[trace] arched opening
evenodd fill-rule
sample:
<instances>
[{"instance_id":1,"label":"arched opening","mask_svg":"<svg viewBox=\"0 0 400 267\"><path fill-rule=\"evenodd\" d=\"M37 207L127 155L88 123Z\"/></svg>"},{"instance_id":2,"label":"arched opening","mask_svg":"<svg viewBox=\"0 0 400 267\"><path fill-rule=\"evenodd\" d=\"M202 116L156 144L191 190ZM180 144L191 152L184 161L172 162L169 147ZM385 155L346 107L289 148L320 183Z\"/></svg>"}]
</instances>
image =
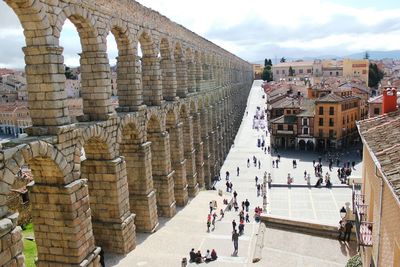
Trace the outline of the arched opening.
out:
<instances>
[{"instance_id":1,"label":"arched opening","mask_svg":"<svg viewBox=\"0 0 400 267\"><path fill-rule=\"evenodd\" d=\"M169 42L165 37L161 41L160 46L161 62L160 64L162 76L162 87L163 99L166 100L171 101L175 100L177 87L176 72L175 63L172 59L172 53Z\"/></svg>"},{"instance_id":2,"label":"arched opening","mask_svg":"<svg viewBox=\"0 0 400 267\"><path fill-rule=\"evenodd\" d=\"M186 174L186 162L184 157L183 138L183 132L182 123L179 123L173 109L171 109L167 112L166 123L166 130L168 131L170 139L170 149L171 165L175 172L174 177L174 194L176 202L178 206L183 206L187 204L188 200L188 188Z\"/></svg>"},{"instance_id":3,"label":"arched opening","mask_svg":"<svg viewBox=\"0 0 400 267\"><path fill-rule=\"evenodd\" d=\"M178 42L175 46L174 52L174 56L176 69L177 89L177 95L182 98L188 97L187 96L188 90L188 86L187 82L188 78L187 67L185 61L185 59L181 45Z\"/></svg>"},{"instance_id":4,"label":"arched opening","mask_svg":"<svg viewBox=\"0 0 400 267\"><path fill-rule=\"evenodd\" d=\"M162 98L162 93L161 74L159 62L159 55L151 38L148 33L144 32L139 36L138 50L138 56L141 62L141 66L143 98L144 104L151 106L154 105L160 105Z\"/></svg>"},{"instance_id":5,"label":"arched opening","mask_svg":"<svg viewBox=\"0 0 400 267\"><path fill-rule=\"evenodd\" d=\"M132 41L129 35L128 29L120 23L115 22L116 24L111 29L111 33L107 37L107 52L111 66L111 79L112 103L114 107L119 106L118 111L132 111L142 104L142 97L140 85L140 74L138 71L136 52Z\"/></svg>"},{"instance_id":6,"label":"arched opening","mask_svg":"<svg viewBox=\"0 0 400 267\"><path fill-rule=\"evenodd\" d=\"M197 176L196 179L197 182L199 187L203 188L204 186L204 174L203 161L204 163L203 156L203 145L201 137L201 116L199 111L198 113L198 107L196 107L196 103L193 101L191 101L190 106L190 112L192 117L193 131L193 143L195 151L196 171Z\"/></svg>"},{"instance_id":7,"label":"arched opening","mask_svg":"<svg viewBox=\"0 0 400 267\"><path fill-rule=\"evenodd\" d=\"M111 102L111 78L110 69L106 47L106 39L100 38L95 26L91 24L91 14L85 13L86 17L73 13L76 11L69 11L71 13L64 22L61 15L57 25L64 30L57 34L61 34L60 39L60 43L66 47L64 54L66 63L73 65L78 81L80 78L80 95L82 98L83 116L76 116L79 121L95 120L107 120L110 114L115 112ZM71 35L75 30L79 33L80 48L77 41L71 41ZM81 48L79 64L78 64L75 52Z\"/></svg>"},{"instance_id":8,"label":"arched opening","mask_svg":"<svg viewBox=\"0 0 400 267\"><path fill-rule=\"evenodd\" d=\"M158 220L156 203L156 199L151 172L151 158L150 143L145 143L143 131L138 130L136 123L130 122L124 126L121 132L120 154L125 157L128 183L129 189L129 201L132 213L136 214L135 223L137 231L146 232L153 232L158 224Z\"/></svg>"},{"instance_id":9,"label":"arched opening","mask_svg":"<svg viewBox=\"0 0 400 267\"><path fill-rule=\"evenodd\" d=\"M207 105L208 101L206 97L203 104L203 101L199 100L198 108L200 108L201 109L200 118L201 139L203 143L203 158L204 164L203 168L204 174L204 185L206 188L210 188L212 179L210 171L209 152L209 137L208 133L209 131L208 114Z\"/></svg>"},{"instance_id":10,"label":"arched opening","mask_svg":"<svg viewBox=\"0 0 400 267\"><path fill-rule=\"evenodd\" d=\"M308 141L307 142L307 150L309 151L313 151L314 149L314 143L310 140Z\"/></svg>"},{"instance_id":11,"label":"arched opening","mask_svg":"<svg viewBox=\"0 0 400 267\"><path fill-rule=\"evenodd\" d=\"M304 140L300 140L298 144L299 144L299 150L303 150L302 151L306 149L306 142Z\"/></svg>"},{"instance_id":12,"label":"arched opening","mask_svg":"<svg viewBox=\"0 0 400 267\"><path fill-rule=\"evenodd\" d=\"M172 217L176 212L175 200L173 191L174 189L174 182L173 178L174 172L172 171L170 157L170 148L168 132L164 131L160 122L155 115L152 115L148 121L146 130L147 136L147 140L151 142L151 153L152 175L154 185L156 192L158 215L165 217Z\"/></svg>"},{"instance_id":13,"label":"arched opening","mask_svg":"<svg viewBox=\"0 0 400 267\"><path fill-rule=\"evenodd\" d=\"M92 136L83 144L86 159L81 162L81 177L88 180L89 198L90 206L92 213L92 221L94 237L97 245L101 246L105 252L111 252L124 254L135 248L135 236L134 215L130 212L128 187L126 173L126 164L122 157L116 157L115 153L106 140L99 136Z\"/></svg>"}]
</instances>

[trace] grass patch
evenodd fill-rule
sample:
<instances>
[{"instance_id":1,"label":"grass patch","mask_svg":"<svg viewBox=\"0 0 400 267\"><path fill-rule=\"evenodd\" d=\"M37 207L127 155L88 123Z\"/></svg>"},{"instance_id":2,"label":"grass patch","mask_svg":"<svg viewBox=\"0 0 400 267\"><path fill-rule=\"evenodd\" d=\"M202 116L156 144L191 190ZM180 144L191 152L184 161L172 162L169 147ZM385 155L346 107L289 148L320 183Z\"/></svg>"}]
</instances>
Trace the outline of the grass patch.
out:
<instances>
[{"instance_id":1,"label":"grass patch","mask_svg":"<svg viewBox=\"0 0 400 267\"><path fill-rule=\"evenodd\" d=\"M24 251L23 253L25 257L25 265L28 267L34 267L35 265L35 259L37 256L37 250L35 241L33 241L25 239L25 237L34 237L33 226L32 224L28 224L23 231L23 241Z\"/></svg>"}]
</instances>

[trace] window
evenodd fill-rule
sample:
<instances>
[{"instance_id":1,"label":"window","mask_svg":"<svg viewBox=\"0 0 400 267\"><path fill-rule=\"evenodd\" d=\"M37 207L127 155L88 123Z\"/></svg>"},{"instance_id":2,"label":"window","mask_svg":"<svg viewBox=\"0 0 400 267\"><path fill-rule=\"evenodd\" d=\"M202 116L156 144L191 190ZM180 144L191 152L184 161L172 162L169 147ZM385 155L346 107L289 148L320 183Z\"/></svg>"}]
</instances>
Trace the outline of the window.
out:
<instances>
[{"instance_id":1,"label":"window","mask_svg":"<svg viewBox=\"0 0 400 267\"><path fill-rule=\"evenodd\" d=\"M335 131L333 130L329 130L329 137L332 138L335 136Z\"/></svg>"},{"instance_id":2,"label":"window","mask_svg":"<svg viewBox=\"0 0 400 267\"><path fill-rule=\"evenodd\" d=\"M288 125L288 129L289 131L293 131L293 125Z\"/></svg>"},{"instance_id":3,"label":"window","mask_svg":"<svg viewBox=\"0 0 400 267\"><path fill-rule=\"evenodd\" d=\"M339 72L336 72L336 76L339 76Z\"/></svg>"},{"instance_id":4,"label":"window","mask_svg":"<svg viewBox=\"0 0 400 267\"><path fill-rule=\"evenodd\" d=\"M303 128L303 134L307 135L309 133L309 129L307 128Z\"/></svg>"},{"instance_id":5,"label":"window","mask_svg":"<svg viewBox=\"0 0 400 267\"><path fill-rule=\"evenodd\" d=\"M308 124L308 120L305 118L304 117L302 121L304 122L302 124L305 126L309 125Z\"/></svg>"},{"instance_id":6,"label":"window","mask_svg":"<svg viewBox=\"0 0 400 267\"><path fill-rule=\"evenodd\" d=\"M329 110L329 115L334 115L334 107L330 107Z\"/></svg>"},{"instance_id":7,"label":"window","mask_svg":"<svg viewBox=\"0 0 400 267\"><path fill-rule=\"evenodd\" d=\"M332 127L334 126L334 122L333 118L330 118L329 121L329 126Z\"/></svg>"},{"instance_id":8,"label":"window","mask_svg":"<svg viewBox=\"0 0 400 267\"><path fill-rule=\"evenodd\" d=\"M278 124L278 130L283 130L283 125L282 124Z\"/></svg>"},{"instance_id":9,"label":"window","mask_svg":"<svg viewBox=\"0 0 400 267\"><path fill-rule=\"evenodd\" d=\"M276 70L276 74L279 74L279 70Z\"/></svg>"},{"instance_id":10,"label":"window","mask_svg":"<svg viewBox=\"0 0 400 267\"><path fill-rule=\"evenodd\" d=\"M323 122L324 124L323 119L323 118L319 118L319 126L323 126Z\"/></svg>"},{"instance_id":11,"label":"window","mask_svg":"<svg viewBox=\"0 0 400 267\"><path fill-rule=\"evenodd\" d=\"M307 73L309 74L313 71L311 69L307 69Z\"/></svg>"},{"instance_id":12,"label":"window","mask_svg":"<svg viewBox=\"0 0 400 267\"><path fill-rule=\"evenodd\" d=\"M291 114L291 110L287 110L287 114Z\"/></svg>"},{"instance_id":13,"label":"window","mask_svg":"<svg viewBox=\"0 0 400 267\"><path fill-rule=\"evenodd\" d=\"M319 107L319 115L323 115L324 113L324 111L323 107Z\"/></svg>"},{"instance_id":14,"label":"window","mask_svg":"<svg viewBox=\"0 0 400 267\"><path fill-rule=\"evenodd\" d=\"M319 129L319 137L323 137L323 130L321 129Z\"/></svg>"},{"instance_id":15,"label":"window","mask_svg":"<svg viewBox=\"0 0 400 267\"><path fill-rule=\"evenodd\" d=\"M332 76L332 72L330 72L330 76Z\"/></svg>"},{"instance_id":16,"label":"window","mask_svg":"<svg viewBox=\"0 0 400 267\"><path fill-rule=\"evenodd\" d=\"M380 108L374 108L374 115L379 115L380 113Z\"/></svg>"},{"instance_id":17,"label":"window","mask_svg":"<svg viewBox=\"0 0 400 267\"><path fill-rule=\"evenodd\" d=\"M299 74L303 74L303 69L299 69Z\"/></svg>"},{"instance_id":18,"label":"window","mask_svg":"<svg viewBox=\"0 0 400 267\"><path fill-rule=\"evenodd\" d=\"M285 74L285 70L282 70L282 74Z\"/></svg>"}]
</instances>

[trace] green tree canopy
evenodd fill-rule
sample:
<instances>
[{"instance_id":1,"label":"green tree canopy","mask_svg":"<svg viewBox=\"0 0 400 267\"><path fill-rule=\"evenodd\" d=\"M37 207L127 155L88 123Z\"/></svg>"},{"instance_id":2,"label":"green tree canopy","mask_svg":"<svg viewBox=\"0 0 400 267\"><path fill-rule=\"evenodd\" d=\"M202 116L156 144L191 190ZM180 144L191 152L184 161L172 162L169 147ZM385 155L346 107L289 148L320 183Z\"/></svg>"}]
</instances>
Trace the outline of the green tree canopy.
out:
<instances>
[{"instance_id":1,"label":"green tree canopy","mask_svg":"<svg viewBox=\"0 0 400 267\"><path fill-rule=\"evenodd\" d=\"M372 88L376 88L384 76L383 70L382 72L375 63L370 63L369 68L368 86Z\"/></svg>"},{"instance_id":2,"label":"green tree canopy","mask_svg":"<svg viewBox=\"0 0 400 267\"><path fill-rule=\"evenodd\" d=\"M267 57L264 61L264 67L268 66L272 66L272 60L271 59L267 59Z\"/></svg>"},{"instance_id":3,"label":"green tree canopy","mask_svg":"<svg viewBox=\"0 0 400 267\"><path fill-rule=\"evenodd\" d=\"M294 70L290 65L289 70L289 76L294 76Z\"/></svg>"},{"instance_id":4,"label":"green tree canopy","mask_svg":"<svg viewBox=\"0 0 400 267\"><path fill-rule=\"evenodd\" d=\"M273 76L272 69L270 65L267 65L264 69L262 75L262 79L265 81L269 82L273 80Z\"/></svg>"}]
</instances>

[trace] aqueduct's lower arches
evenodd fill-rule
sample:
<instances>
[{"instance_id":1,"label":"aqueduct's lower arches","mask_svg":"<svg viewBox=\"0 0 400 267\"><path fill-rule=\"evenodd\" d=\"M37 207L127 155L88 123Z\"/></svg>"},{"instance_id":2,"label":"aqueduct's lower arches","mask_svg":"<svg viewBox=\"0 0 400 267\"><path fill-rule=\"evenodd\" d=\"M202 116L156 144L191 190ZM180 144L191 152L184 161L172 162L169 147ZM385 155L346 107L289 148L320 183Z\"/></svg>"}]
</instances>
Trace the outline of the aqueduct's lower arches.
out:
<instances>
[{"instance_id":1,"label":"aqueduct's lower arches","mask_svg":"<svg viewBox=\"0 0 400 267\"><path fill-rule=\"evenodd\" d=\"M212 179L217 175L233 141L234 136L240 124L251 84L245 83L222 87L216 92L190 94L187 98L166 102L162 106L148 107L136 112L120 113L115 117L103 122L79 123L62 127L57 135L32 137L17 140L7 148L0 150L0 220L2 227L0 233L0 240L11 238L14 242L1 247L1 252L8 250L13 252L0 259L0 265L11 262L23 264L21 230L16 224L17 215L7 209L6 197L21 166L27 165L31 168L35 182L30 190L35 237L38 249L38 266L76 266L81 265L98 266L100 247L105 250L124 254L135 248L135 231L152 232L158 227L158 216L172 217L176 212L176 206L185 206L189 197L195 197L200 188L211 188Z\"/></svg>"}]
</instances>

